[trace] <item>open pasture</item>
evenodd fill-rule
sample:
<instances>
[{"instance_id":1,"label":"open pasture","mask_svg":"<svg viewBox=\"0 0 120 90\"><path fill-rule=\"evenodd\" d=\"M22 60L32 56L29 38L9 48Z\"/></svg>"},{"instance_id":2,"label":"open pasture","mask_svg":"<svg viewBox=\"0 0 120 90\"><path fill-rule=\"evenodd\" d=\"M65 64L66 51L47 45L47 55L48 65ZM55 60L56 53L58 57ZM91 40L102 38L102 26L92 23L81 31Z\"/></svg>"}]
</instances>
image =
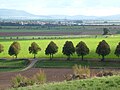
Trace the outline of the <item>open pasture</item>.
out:
<instances>
[{"instance_id":1,"label":"open pasture","mask_svg":"<svg viewBox=\"0 0 120 90\"><path fill-rule=\"evenodd\" d=\"M57 45L59 47L58 52L58 53L53 56L56 58L63 58L67 57L63 55L62 52L62 48L65 42L67 41L71 41L75 44L73 45L76 46L78 42L83 41L86 43L90 50L90 51L89 55L85 56L85 58L91 58L95 59L98 58L96 59L102 58L96 54L95 51L98 44L101 40L106 40L110 46L111 50L111 53L107 56L105 57L108 58L119 58L114 55L114 51L117 45L120 41L120 36L118 35L114 35L116 36L111 36L106 38L101 36L100 38L100 36L96 38L94 37L86 37L82 38L78 37L79 38L64 39L65 38L61 39L48 39L32 40L3 40L5 41L1 40L0 39L0 44L3 44L4 48L4 52L2 53L0 53L0 58L14 58L8 55L8 51L9 47L13 41L17 41L19 42L21 46L21 50L18 56L18 58L31 58L34 56L30 54L29 53L28 48L32 42L34 42L38 43L42 50L37 54L37 58L46 58L50 57L45 55L45 50L50 41L54 41ZM71 57L73 58L77 58L79 57L75 54Z\"/></svg>"}]
</instances>

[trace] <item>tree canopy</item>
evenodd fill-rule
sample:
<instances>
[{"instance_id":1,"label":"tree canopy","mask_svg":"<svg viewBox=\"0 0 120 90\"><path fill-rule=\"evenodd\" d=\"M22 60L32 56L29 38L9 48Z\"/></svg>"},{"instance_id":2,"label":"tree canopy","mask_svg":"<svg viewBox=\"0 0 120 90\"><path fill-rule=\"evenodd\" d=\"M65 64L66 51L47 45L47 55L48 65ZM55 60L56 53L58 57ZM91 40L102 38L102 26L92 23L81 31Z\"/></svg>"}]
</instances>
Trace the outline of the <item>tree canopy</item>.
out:
<instances>
[{"instance_id":1,"label":"tree canopy","mask_svg":"<svg viewBox=\"0 0 120 90\"><path fill-rule=\"evenodd\" d=\"M37 43L36 42L32 42L34 43L31 43L31 45L28 50L29 50L29 53L34 55L34 58L36 58L36 54L40 51L41 51L41 49Z\"/></svg>"},{"instance_id":2,"label":"tree canopy","mask_svg":"<svg viewBox=\"0 0 120 90\"><path fill-rule=\"evenodd\" d=\"M103 35L110 35L110 30L107 28L103 28Z\"/></svg>"},{"instance_id":3,"label":"tree canopy","mask_svg":"<svg viewBox=\"0 0 120 90\"><path fill-rule=\"evenodd\" d=\"M0 45L0 52L1 54L4 50L4 47L1 43Z\"/></svg>"},{"instance_id":4,"label":"tree canopy","mask_svg":"<svg viewBox=\"0 0 120 90\"><path fill-rule=\"evenodd\" d=\"M17 59L17 56L19 53L21 49L20 44L17 42L13 42L10 46L8 52L10 56L16 56Z\"/></svg>"},{"instance_id":5,"label":"tree canopy","mask_svg":"<svg viewBox=\"0 0 120 90\"><path fill-rule=\"evenodd\" d=\"M67 60L70 60L70 56L74 54L75 53L75 49L73 43L70 41L66 41L63 47L62 53L67 56L68 56Z\"/></svg>"},{"instance_id":6,"label":"tree canopy","mask_svg":"<svg viewBox=\"0 0 120 90\"><path fill-rule=\"evenodd\" d=\"M119 42L115 50L114 54L119 57L120 55L120 42Z\"/></svg>"},{"instance_id":7,"label":"tree canopy","mask_svg":"<svg viewBox=\"0 0 120 90\"><path fill-rule=\"evenodd\" d=\"M82 56L82 60L83 60L83 56L87 55L88 53L89 55L89 49L86 44L82 41L80 42L76 45L76 53L78 56Z\"/></svg>"},{"instance_id":8,"label":"tree canopy","mask_svg":"<svg viewBox=\"0 0 120 90\"><path fill-rule=\"evenodd\" d=\"M58 47L52 40L48 45L45 51L45 52L46 55L50 55L50 60L54 59L53 58L53 55L57 53L58 51Z\"/></svg>"},{"instance_id":9,"label":"tree canopy","mask_svg":"<svg viewBox=\"0 0 120 90\"><path fill-rule=\"evenodd\" d=\"M104 40L102 40L98 45L96 49L96 52L97 54L102 56L101 62L102 61L104 61L104 57L107 55L109 55L111 51L110 48L109 44Z\"/></svg>"}]
</instances>

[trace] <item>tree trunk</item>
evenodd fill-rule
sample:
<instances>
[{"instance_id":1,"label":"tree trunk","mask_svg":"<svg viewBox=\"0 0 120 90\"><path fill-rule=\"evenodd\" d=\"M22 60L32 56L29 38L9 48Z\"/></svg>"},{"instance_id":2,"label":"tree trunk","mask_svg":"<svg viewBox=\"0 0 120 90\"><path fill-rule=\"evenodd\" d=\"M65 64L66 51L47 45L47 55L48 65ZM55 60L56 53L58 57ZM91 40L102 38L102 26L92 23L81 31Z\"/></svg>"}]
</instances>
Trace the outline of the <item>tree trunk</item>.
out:
<instances>
[{"instance_id":1,"label":"tree trunk","mask_svg":"<svg viewBox=\"0 0 120 90\"><path fill-rule=\"evenodd\" d=\"M52 57L50 53L50 60L52 60Z\"/></svg>"},{"instance_id":2,"label":"tree trunk","mask_svg":"<svg viewBox=\"0 0 120 90\"><path fill-rule=\"evenodd\" d=\"M13 54L13 58L14 60L14 56Z\"/></svg>"},{"instance_id":3,"label":"tree trunk","mask_svg":"<svg viewBox=\"0 0 120 90\"><path fill-rule=\"evenodd\" d=\"M15 55L16 57L15 58L17 59L17 55Z\"/></svg>"},{"instance_id":4,"label":"tree trunk","mask_svg":"<svg viewBox=\"0 0 120 90\"><path fill-rule=\"evenodd\" d=\"M101 61L104 61L105 59L103 54L102 57Z\"/></svg>"},{"instance_id":5,"label":"tree trunk","mask_svg":"<svg viewBox=\"0 0 120 90\"><path fill-rule=\"evenodd\" d=\"M53 60L53 53L52 55L52 59L50 60Z\"/></svg>"},{"instance_id":6,"label":"tree trunk","mask_svg":"<svg viewBox=\"0 0 120 90\"><path fill-rule=\"evenodd\" d=\"M67 59L68 60L70 60L70 54Z\"/></svg>"},{"instance_id":7,"label":"tree trunk","mask_svg":"<svg viewBox=\"0 0 120 90\"><path fill-rule=\"evenodd\" d=\"M81 58L82 60L83 62L83 54Z\"/></svg>"},{"instance_id":8,"label":"tree trunk","mask_svg":"<svg viewBox=\"0 0 120 90\"><path fill-rule=\"evenodd\" d=\"M34 54L34 60L36 58L36 54Z\"/></svg>"}]
</instances>

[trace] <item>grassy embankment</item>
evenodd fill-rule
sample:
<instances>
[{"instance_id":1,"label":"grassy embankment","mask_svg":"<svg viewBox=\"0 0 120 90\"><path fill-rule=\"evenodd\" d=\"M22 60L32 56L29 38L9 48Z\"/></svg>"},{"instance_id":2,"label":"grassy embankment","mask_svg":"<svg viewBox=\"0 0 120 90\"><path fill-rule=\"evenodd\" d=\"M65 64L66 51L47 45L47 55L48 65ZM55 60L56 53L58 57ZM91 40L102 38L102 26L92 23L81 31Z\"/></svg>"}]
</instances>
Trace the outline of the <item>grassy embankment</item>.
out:
<instances>
[{"instance_id":1,"label":"grassy embankment","mask_svg":"<svg viewBox=\"0 0 120 90\"><path fill-rule=\"evenodd\" d=\"M120 76L112 76L110 77L94 78L82 80L68 81L67 83L67 81L56 83L52 83L40 85L36 85L27 87L24 87L12 89L9 90L119 90L120 88Z\"/></svg>"},{"instance_id":2,"label":"grassy embankment","mask_svg":"<svg viewBox=\"0 0 120 90\"><path fill-rule=\"evenodd\" d=\"M0 72L13 71L18 71L24 68L28 65L29 62L26 60L0 60Z\"/></svg>"}]
</instances>

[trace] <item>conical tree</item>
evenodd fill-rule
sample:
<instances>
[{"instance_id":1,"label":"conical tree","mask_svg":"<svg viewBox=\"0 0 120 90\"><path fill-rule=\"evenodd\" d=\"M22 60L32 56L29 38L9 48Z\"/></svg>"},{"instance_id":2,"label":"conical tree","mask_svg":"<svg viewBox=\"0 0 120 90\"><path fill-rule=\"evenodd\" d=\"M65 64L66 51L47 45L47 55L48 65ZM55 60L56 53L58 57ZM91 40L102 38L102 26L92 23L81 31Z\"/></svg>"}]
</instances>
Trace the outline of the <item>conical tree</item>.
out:
<instances>
[{"instance_id":1,"label":"conical tree","mask_svg":"<svg viewBox=\"0 0 120 90\"><path fill-rule=\"evenodd\" d=\"M103 33L104 31L103 35L110 35L110 30L107 28L103 28Z\"/></svg>"},{"instance_id":2,"label":"conical tree","mask_svg":"<svg viewBox=\"0 0 120 90\"><path fill-rule=\"evenodd\" d=\"M8 52L9 55L12 56L16 56L16 59L21 49L20 44L17 42L13 42L10 46Z\"/></svg>"},{"instance_id":3,"label":"conical tree","mask_svg":"<svg viewBox=\"0 0 120 90\"><path fill-rule=\"evenodd\" d=\"M53 55L57 53L58 51L58 47L52 40L48 45L45 51L45 52L46 55L50 55L50 60L54 59L53 58Z\"/></svg>"},{"instance_id":4,"label":"conical tree","mask_svg":"<svg viewBox=\"0 0 120 90\"><path fill-rule=\"evenodd\" d=\"M102 56L101 62L102 61L104 61L105 56L110 54L111 50L110 51L110 46L108 44L105 40L102 40L99 44L96 49L96 52L97 54Z\"/></svg>"},{"instance_id":5,"label":"conical tree","mask_svg":"<svg viewBox=\"0 0 120 90\"><path fill-rule=\"evenodd\" d=\"M70 41L66 41L63 47L62 53L67 56L68 56L67 60L70 60L70 56L74 54L75 53L75 49L73 43Z\"/></svg>"},{"instance_id":6,"label":"conical tree","mask_svg":"<svg viewBox=\"0 0 120 90\"><path fill-rule=\"evenodd\" d=\"M76 45L76 51L77 55L82 57L82 61L83 59L83 57L88 54L89 54L89 49L86 44L82 41L80 42Z\"/></svg>"},{"instance_id":7,"label":"conical tree","mask_svg":"<svg viewBox=\"0 0 120 90\"><path fill-rule=\"evenodd\" d=\"M33 42L32 44L31 42L31 45L28 50L29 50L29 53L34 55L34 58L36 58L36 54L40 51L41 51L41 49L37 43Z\"/></svg>"},{"instance_id":8,"label":"conical tree","mask_svg":"<svg viewBox=\"0 0 120 90\"><path fill-rule=\"evenodd\" d=\"M115 50L114 54L119 57L120 55L120 42L119 42Z\"/></svg>"},{"instance_id":9,"label":"conical tree","mask_svg":"<svg viewBox=\"0 0 120 90\"><path fill-rule=\"evenodd\" d=\"M4 47L1 43L0 45L0 52L1 54L4 50Z\"/></svg>"}]
</instances>

